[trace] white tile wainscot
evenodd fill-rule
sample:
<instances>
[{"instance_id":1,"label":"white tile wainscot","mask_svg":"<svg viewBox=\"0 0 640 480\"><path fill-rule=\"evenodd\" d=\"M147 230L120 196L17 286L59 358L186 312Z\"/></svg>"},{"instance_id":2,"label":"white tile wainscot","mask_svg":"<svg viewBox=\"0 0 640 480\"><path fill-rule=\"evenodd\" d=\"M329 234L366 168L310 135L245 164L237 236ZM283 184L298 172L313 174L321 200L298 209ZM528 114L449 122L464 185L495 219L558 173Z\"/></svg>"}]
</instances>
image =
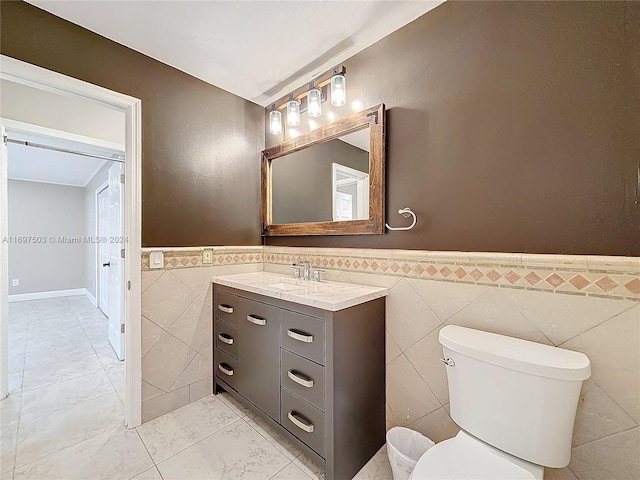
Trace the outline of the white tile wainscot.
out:
<instances>
[{"instance_id":1,"label":"white tile wainscot","mask_svg":"<svg viewBox=\"0 0 640 480\"><path fill-rule=\"evenodd\" d=\"M572 461L568 468L547 471L545 477L551 480L605 478L640 478L640 464L636 449L640 414L640 258L579 255L556 255L505 253L416 251L371 249L259 247L213 247L213 266L203 266L201 260L202 248L165 249L165 269L149 271L148 252L143 255L142 271L144 291L166 273L176 274L200 299L213 276L262 270L291 276L290 263L309 260L313 268L324 269L327 280L388 288L386 311L387 426L408 425L438 441L454 436L458 429L448 415L448 392L444 367L434 358L442 352L437 339L439 330L448 323L468 326L580 351L591 357L593 376L584 386L576 420ZM145 421L191 401L182 391L165 392L150 384L142 383L147 400ZM143 317L143 353L148 351L167 331ZM192 401L211 389L211 384L204 381L190 385ZM143 310L163 297L143 295ZM184 301L183 310L191 306Z\"/></svg>"}]
</instances>

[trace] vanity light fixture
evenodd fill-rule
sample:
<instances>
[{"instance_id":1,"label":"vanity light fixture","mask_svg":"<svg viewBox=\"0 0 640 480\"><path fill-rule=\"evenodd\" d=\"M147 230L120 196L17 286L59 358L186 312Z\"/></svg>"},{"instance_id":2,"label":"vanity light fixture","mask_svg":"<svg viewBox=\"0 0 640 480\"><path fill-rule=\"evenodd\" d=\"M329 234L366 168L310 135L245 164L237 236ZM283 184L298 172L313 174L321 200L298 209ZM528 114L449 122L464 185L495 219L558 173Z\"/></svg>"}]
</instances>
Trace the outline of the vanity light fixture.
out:
<instances>
[{"instance_id":1,"label":"vanity light fixture","mask_svg":"<svg viewBox=\"0 0 640 480\"><path fill-rule=\"evenodd\" d=\"M344 74L340 73L336 73L331 79L331 104L334 106L342 106L346 104L346 78Z\"/></svg>"},{"instance_id":2,"label":"vanity light fixture","mask_svg":"<svg viewBox=\"0 0 640 480\"><path fill-rule=\"evenodd\" d=\"M314 86L313 81L310 84L310 89L307 94L307 111L309 117L317 117L321 116L321 106L322 96L321 91Z\"/></svg>"},{"instance_id":3,"label":"vanity light fixture","mask_svg":"<svg viewBox=\"0 0 640 480\"><path fill-rule=\"evenodd\" d=\"M346 68L340 65L315 77L308 85L299 88L278 100L270 106L269 117L269 129L271 134L278 135L283 132L282 117L282 111L286 109L286 121L288 126L295 127L300 125L302 113L307 112L308 117L313 118L321 117L322 111L321 103L329 98L329 90L331 90L331 103L335 106L341 106L346 104ZM328 112L333 116L335 112Z\"/></svg>"},{"instance_id":4,"label":"vanity light fixture","mask_svg":"<svg viewBox=\"0 0 640 480\"><path fill-rule=\"evenodd\" d=\"M272 104L271 109L269 116L270 134L278 135L282 133L282 116L280 111L275 108L275 104Z\"/></svg>"},{"instance_id":5,"label":"vanity light fixture","mask_svg":"<svg viewBox=\"0 0 640 480\"><path fill-rule=\"evenodd\" d=\"M289 100L287 104L287 125L292 126L296 126L300 125L300 102L293 98L293 94L290 94Z\"/></svg>"}]
</instances>

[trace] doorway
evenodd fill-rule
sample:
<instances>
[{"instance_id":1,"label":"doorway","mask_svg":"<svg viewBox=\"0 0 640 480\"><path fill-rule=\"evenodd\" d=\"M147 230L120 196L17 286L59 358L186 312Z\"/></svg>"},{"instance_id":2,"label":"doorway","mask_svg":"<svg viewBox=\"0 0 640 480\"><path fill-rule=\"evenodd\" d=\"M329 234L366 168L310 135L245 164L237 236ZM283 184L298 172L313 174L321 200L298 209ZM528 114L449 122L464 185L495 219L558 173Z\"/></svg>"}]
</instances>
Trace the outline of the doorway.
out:
<instances>
[{"instance_id":1,"label":"doorway","mask_svg":"<svg viewBox=\"0 0 640 480\"><path fill-rule=\"evenodd\" d=\"M125 113L126 134L125 149L125 185L124 224L128 236L123 249L124 257L122 265L125 288L122 301L125 330L124 349L127 357L125 395L125 424L131 428L141 424L141 316L140 311L141 186L141 104L140 100L4 56L0 56L0 78L64 96L85 99ZM8 393L8 273L8 245L4 242L1 247L0 266L0 398L6 397ZM6 143L2 142L0 162L0 238L8 237L7 208L7 154ZM5 129L11 126L9 121L1 120L2 138L6 138Z\"/></svg>"}]
</instances>

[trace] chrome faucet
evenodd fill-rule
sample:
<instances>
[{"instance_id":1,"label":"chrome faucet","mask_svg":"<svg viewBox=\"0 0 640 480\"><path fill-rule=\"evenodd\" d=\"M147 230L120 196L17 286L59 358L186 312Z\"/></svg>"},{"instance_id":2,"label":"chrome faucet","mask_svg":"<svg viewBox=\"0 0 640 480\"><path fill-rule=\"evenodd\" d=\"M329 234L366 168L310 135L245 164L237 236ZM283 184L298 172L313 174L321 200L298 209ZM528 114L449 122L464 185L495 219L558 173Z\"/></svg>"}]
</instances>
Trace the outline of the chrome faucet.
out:
<instances>
[{"instance_id":1,"label":"chrome faucet","mask_svg":"<svg viewBox=\"0 0 640 480\"><path fill-rule=\"evenodd\" d=\"M310 280L310 264L307 260L307 262L301 262L295 263L294 262L293 267L302 267L303 269L303 280L308 281Z\"/></svg>"}]
</instances>

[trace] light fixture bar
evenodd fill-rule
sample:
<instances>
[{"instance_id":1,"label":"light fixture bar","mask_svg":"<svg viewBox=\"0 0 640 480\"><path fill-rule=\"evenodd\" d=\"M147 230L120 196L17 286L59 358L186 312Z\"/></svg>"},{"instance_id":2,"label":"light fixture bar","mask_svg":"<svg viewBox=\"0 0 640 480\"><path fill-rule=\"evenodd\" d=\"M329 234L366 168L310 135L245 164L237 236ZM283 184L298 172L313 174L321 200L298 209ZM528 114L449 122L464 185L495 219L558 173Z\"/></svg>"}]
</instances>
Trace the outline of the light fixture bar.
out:
<instances>
[{"instance_id":1,"label":"light fixture bar","mask_svg":"<svg viewBox=\"0 0 640 480\"><path fill-rule=\"evenodd\" d=\"M296 100L302 103L302 101L307 95L309 88L309 84L307 83L290 93L280 98L273 103L276 105L276 110L282 110L286 108L290 99ZM314 78L313 81L315 88L323 91L325 86L329 85L331 82L331 78L335 75L346 75L346 67L342 65L333 68Z\"/></svg>"}]
</instances>

